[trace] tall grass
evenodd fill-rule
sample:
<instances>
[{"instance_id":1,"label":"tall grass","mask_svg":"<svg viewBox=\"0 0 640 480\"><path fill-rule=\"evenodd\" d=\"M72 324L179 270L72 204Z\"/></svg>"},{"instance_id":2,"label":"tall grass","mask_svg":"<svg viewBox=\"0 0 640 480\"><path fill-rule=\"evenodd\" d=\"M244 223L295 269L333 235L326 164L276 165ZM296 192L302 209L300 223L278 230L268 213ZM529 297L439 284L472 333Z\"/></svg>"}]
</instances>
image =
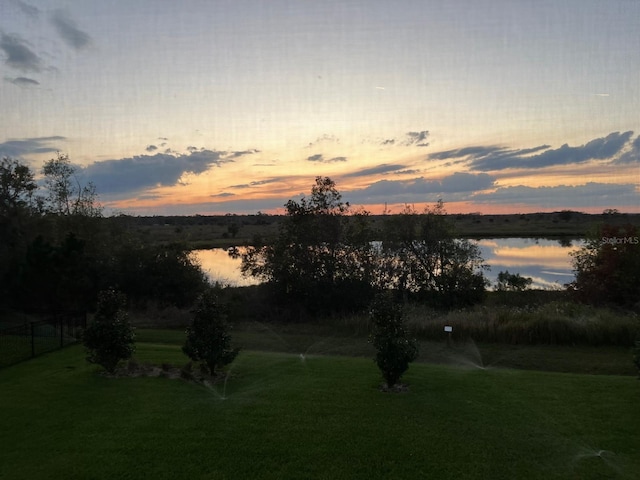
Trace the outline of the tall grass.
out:
<instances>
[{"instance_id":1,"label":"tall grass","mask_svg":"<svg viewBox=\"0 0 640 480\"><path fill-rule=\"evenodd\" d=\"M631 312L623 312L560 301L555 301L546 304L523 307L499 306L482 306L468 309L445 312L437 311L421 305L409 305L405 310L405 318L418 337L428 339L442 338L444 325L452 326L454 339L472 339L476 341L514 344L589 345L597 346L604 345L632 346L635 340L640 338L640 316Z\"/></svg>"}]
</instances>

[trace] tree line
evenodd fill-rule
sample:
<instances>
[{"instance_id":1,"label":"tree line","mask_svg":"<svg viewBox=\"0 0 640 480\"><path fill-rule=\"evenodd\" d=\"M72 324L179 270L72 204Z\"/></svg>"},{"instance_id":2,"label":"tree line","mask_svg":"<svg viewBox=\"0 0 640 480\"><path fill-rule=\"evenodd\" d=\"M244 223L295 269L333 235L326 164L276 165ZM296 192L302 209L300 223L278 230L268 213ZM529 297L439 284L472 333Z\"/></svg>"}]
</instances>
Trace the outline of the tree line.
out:
<instances>
[{"instance_id":1,"label":"tree line","mask_svg":"<svg viewBox=\"0 0 640 480\"><path fill-rule=\"evenodd\" d=\"M0 308L42 314L76 311L94 311L99 292L114 287L125 294L131 305L144 306L150 303L188 307L207 286L206 277L197 264L193 262L187 249L183 245L153 246L147 244L120 224L103 221L103 210L97 199L96 187L90 183L82 183L67 155L58 154L55 158L45 161L40 172L43 180L36 182L36 174L30 167L15 159L3 158L0 162Z\"/></svg>"},{"instance_id":2,"label":"tree line","mask_svg":"<svg viewBox=\"0 0 640 480\"><path fill-rule=\"evenodd\" d=\"M354 208L342 199L334 181L327 177L317 177L309 195L286 203L284 219L278 224L278 235L265 242L257 237L242 255L242 273L265 281L269 303L302 309L314 315L367 309L376 294L383 291L391 292L399 302L418 301L445 308L462 307L481 302L487 293L486 266L475 243L458 237L447 217L442 200L421 212L408 204L400 214L385 216L382 222L372 222L370 211ZM83 185L67 155L59 154L42 165L40 183L31 168L17 160L3 158L0 165L0 306L27 311L53 312L95 309L99 291L114 287L125 294L132 305L158 304L190 307L208 285L205 274L191 258L185 244L150 245L120 222L105 222L95 187L90 182ZM604 226L575 256L576 279L567 290L579 301L631 306L640 301L640 246L636 245L638 232L634 226ZM508 272L500 272L497 290L522 290L530 287L530 280Z\"/></svg>"}]
</instances>

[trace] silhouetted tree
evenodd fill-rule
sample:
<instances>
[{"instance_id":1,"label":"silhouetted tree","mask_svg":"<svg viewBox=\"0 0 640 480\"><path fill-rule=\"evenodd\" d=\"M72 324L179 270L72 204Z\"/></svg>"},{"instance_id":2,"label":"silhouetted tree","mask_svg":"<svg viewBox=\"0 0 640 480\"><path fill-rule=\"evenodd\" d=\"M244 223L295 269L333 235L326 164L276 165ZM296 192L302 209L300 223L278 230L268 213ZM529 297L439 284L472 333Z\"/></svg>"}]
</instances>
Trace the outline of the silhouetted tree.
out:
<instances>
[{"instance_id":1,"label":"silhouetted tree","mask_svg":"<svg viewBox=\"0 0 640 480\"><path fill-rule=\"evenodd\" d=\"M397 383L408 368L410 363L418 357L417 341L409 337L404 325L401 305L394 301L391 292L386 292L376 296L372 303L370 315L372 330L369 340L377 350L375 361L382 373L388 388L392 387Z\"/></svg>"},{"instance_id":2,"label":"silhouetted tree","mask_svg":"<svg viewBox=\"0 0 640 480\"><path fill-rule=\"evenodd\" d=\"M431 301L435 304L448 307L460 305L469 305L480 301L485 297L487 281L482 271L487 268L482 259L479 248L468 240L455 238L455 233L446 218L443 201L439 201L434 207L419 213L408 205L401 214L386 217L385 234L381 250L381 271L380 280L382 288L396 290L406 297L410 295Z\"/></svg>"},{"instance_id":3,"label":"silhouetted tree","mask_svg":"<svg viewBox=\"0 0 640 480\"><path fill-rule=\"evenodd\" d=\"M533 282L532 278L528 277L523 277L519 274L512 274L507 271L502 272L502 271L498 273L496 285L496 290L501 291L522 291L530 287Z\"/></svg>"},{"instance_id":4,"label":"silhouetted tree","mask_svg":"<svg viewBox=\"0 0 640 480\"><path fill-rule=\"evenodd\" d=\"M201 361L205 363L211 375L215 375L218 369L232 362L239 352L239 348L231 348L231 337L229 333L230 328L224 306L220 304L214 291L210 289L201 294L195 307L192 325L188 327L186 341L182 351L195 362Z\"/></svg>"},{"instance_id":5,"label":"silhouetted tree","mask_svg":"<svg viewBox=\"0 0 640 480\"><path fill-rule=\"evenodd\" d=\"M84 332L83 339L88 354L87 361L98 364L110 373L114 373L119 361L129 359L135 350L135 335L133 327L129 323L126 311L126 296L117 290L109 289L99 293L96 315L93 321Z\"/></svg>"},{"instance_id":6,"label":"silhouetted tree","mask_svg":"<svg viewBox=\"0 0 640 480\"><path fill-rule=\"evenodd\" d=\"M327 177L317 177L309 198L303 197L300 201L290 200L286 203L286 217L282 223L277 240L267 245L249 247L242 257L242 270L243 274L263 279L270 283L280 295L300 302L315 311L339 310L364 307L370 300L372 292L372 279L374 262L372 241L367 220L368 212L360 211L350 214L350 205L344 202L333 181Z\"/></svg>"},{"instance_id":7,"label":"silhouetted tree","mask_svg":"<svg viewBox=\"0 0 640 480\"><path fill-rule=\"evenodd\" d=\"M640 305L640 234L637 227L629 224L621 226L605 225L601 226L596 234L587 240L582 248L573 253L573 265L576 278L569 286L569 290L574 293L576 298L582 302L594 304L612 304L631 307Z\"/></svg>"}]
</instances>

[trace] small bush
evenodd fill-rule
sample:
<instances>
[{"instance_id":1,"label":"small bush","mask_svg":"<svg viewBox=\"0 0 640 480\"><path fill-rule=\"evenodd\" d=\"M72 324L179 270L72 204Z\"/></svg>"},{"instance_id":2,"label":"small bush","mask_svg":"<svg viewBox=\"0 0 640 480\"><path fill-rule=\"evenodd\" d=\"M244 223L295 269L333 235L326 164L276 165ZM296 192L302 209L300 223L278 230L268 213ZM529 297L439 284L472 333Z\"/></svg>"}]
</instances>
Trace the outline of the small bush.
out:
<instances>
[{"instance_id":1,"label":"small bush","mask_svg":"<svg viewBox=\"0 0 640 480\"><path fill-rule=\"evenodd\" d=\"M370 341L377 350L375 361L382 373L389 389L399 381L411 362L419 355L416 339L409 339L403 323L402 311L399 305L395 303L389 294L381 294L374 299L371 310L372 331Z\"/></svg>"},{"instance_id":2,"label":"small bush","mask_svg":"<svg viewBox=\"0 0 640 480\"><path fill-rule=\"evenodd\" d=\"M134 330L130 324L125 310L126 298L124 294L112 289L99 292L97 310L93 323L88 326L84 333L84 344L88 352L87 361L100 365L110 373L114 373L119 362L130 358L135 350L134 342L135 338Z\"/></svg>"},{"instance_id":3,"label":"small bush","mask_svg":"<svg viewBox=\"0 0 640 480\"><path fill-rule=\"evenodd\" d=\"M239 352L239 348L230 349L231 339L229 332L230 327L227 322L227 316L224 308L219 302L214 290L208 290L199 297L194 313L193 323L187 330L187 336L183 351L188 357L197 362L203 362L211 375L215 375L217 369L225 366L233 361Z\"/></svg>"}]
</instances>

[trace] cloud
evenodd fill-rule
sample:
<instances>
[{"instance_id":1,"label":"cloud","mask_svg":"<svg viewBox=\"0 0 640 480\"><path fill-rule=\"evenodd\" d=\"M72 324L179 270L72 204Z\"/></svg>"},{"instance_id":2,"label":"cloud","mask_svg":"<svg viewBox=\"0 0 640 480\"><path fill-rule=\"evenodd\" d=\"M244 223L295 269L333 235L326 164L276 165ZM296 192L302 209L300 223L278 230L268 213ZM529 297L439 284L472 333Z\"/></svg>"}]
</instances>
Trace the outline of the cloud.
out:
<instances>
[{"instance_id":1,"label":"cloud","mask_svg":"<svg viewBox=\"0 0 640 480\"><path fill-rule=\"evenodd\" d=\"M91 37L85 32L79 29L70 17L68 13L62 10L55 10L50 19L57 32L63 41L68 45L78 50L82 49L90 45L91 41Z\"/></svg>"},{"instance_id":2,"label":"cloud","mask_svg":"<svg viewBox=\"0 0 640 480\"><path fill-rule=\"evenodd\" d=\"M174 204L163 206L161 211L165 215L184 215L207 214L219 214L235 212L243 212L247 213L279 209L284 211L284 206L289 198L283 197L282 198L260 199L249 199L225 200L191 204ZM119 209L135 215L157 214L157 207L139 207L132 209Z\"/></svg>"},{"instance_id":3,"label":"cloud","mask_svg":"<svg viewBox=\"0 0 640 480\"><path fill-rule=\"evenodd\" d=\"M325 134L316 139L315 141L308 143L308 145L304 148L309 148L322 144L339 144L340 142L339 138L333 135Z\"/></svg>"},{"instance_id":4,"label":"cloud","mask_svg":"<svg viewBox=\"0 0 640 480\"><path fill-rule=\"evenodd\" d=\"M5 157L19 158L34 154L47 153L60 151L60 148L51 144L54 142L61 142L67 139L66 137L60 136L51 136L49 137L41 137L13 140L9 140L3 143L0 143L0 156Z\"/></svg>"},{"instance_id":5,"label":"cloud","mask_svg":"<svg viewBox=\"0 0 640 480\"><path fill-rule=\"evenodd\" d=\"M616 161L615 163L623 164L632 163L640 163L640 134L634 141L629 144L629 149L622 154Z\"/></svg>"},{"instance_id":6,"label":"cloud","mask_svg":"<svg viewBox=\"0 0 640 480\"><path fill-rule=\"evenodd\" d=\"M593 160L613 160L623 152L633 134L632 130L623 133L614 132L604 137L594 139L583 145L575 147L565 144L556 149L551 149L547 144L527 149L512 149L496 146L475 146L461 149L438 152L429 155L428 159L441 160L455 158L465 158L472 170L492 171L521 168L536 169L558 165L576 164L583 163Z\"/></svg>"},{"instance_id":7,"label":"cloud","mask_svg":"<svg viewBox=\"0 0 640 480\"><path fill-rule=\"evenodd\" d=\"M620 206L624 205L637 206L640 202L640 195L636 190L636 186L632 184L613 184L590 182L583 185L571 186L562 185L558 186L529 187L524 185L498 188L495 192L487 193L476 193L470 200L477 203L494 204L529 204L535 206L543 206L548 208L595 207L605 208L613 205Z\"/></svg>"},{"instance_id":8,"label":"cloud","mask_svg":"<svg viewBox=\"0 0 640 480\"><path fill-rule=\"evenodd\" d=\"M13 4L18 6L19 9L25 14L33 18L39 17L38 16L40 12L38 8L24 2L20 0L12 0Z\"/></svg>"},{"instance_id":9,"label":"cloud","mask_svg":"<svg viewBox=\"0 0 640 480\"><path fill-rule=\"evenodd\" d=\"M231 157L235 158L246 155L250 155L260 153L260 150L256 149L247 149L249 150L237 151L231 152L230 155Z\"/></svg>"},{"instance_id":10,"label":"cloud","mask_svg":"<svg viewBox=\"0 0 640 480\"><path fill-rule=\"evenodd\" d=\"M363 189L349 192L349 199L359 203L388 201L405 203L422 202L426 200L425 196L433 194L466 194L486 189L492 187L495 182L495 178L485 173L475 174L457 172L439 180L420 177L409 180L380 180Z\"/></svg>"},{"instance_id":11,"label":"cloud","mask_svg":"<svg viewBox=\"0 0 640 480\"><path fill-rule=\"evenodd\" d=\"M396 145L405 146L412 146L425 147L430 144L426 141L429 135L429 130L424 130L422 131L411 131L406 133L403 138L399 139L393 138L389 138L379 141L378 143L383 146L392 146Z\"/></svg>"},{"instance_id":12,"label":"cloud","mask_svg":"<svg viewBox=\"0 0 640 480\"><path fill-rule=\"evenodd\" d=\"M368 176L370 175L383 174L400 170L405 168L405 165L395 164L382 164L377 166L369 168L363 169L343 175L347 178Z\"/></svg>"},{"instance_id":13,"label":"cloud","mask_svg":"<svg viewBox=\"0 0 640 480\"><path fill-rule=\"evenodd\" d=\"M36 80L25 77L19 77L13 78L5 77L5 81L21 87L29 87L36 86L40 85L40 82L36 81Z\"/></svg>"},{"instance_id":14,"label":"cloud","mask_svg":"<svg viewBox=\"0 0 640 480\"><path fill-rule=\"evenodd\" d=\"M144 149L148 152L153 152L158 150L158 147L155 145L149 145ZM190 148L188 148L186 149L190 151Z\"/></svg>"},{"instance_id":15,"label":"cloud","mask_svg":"<svg viewBox=\"0 0 640 480\"><path fill-rule=\"evenodd\" d=\"M405 145L413 145L417 146L422 147L428 146L429 144L426 140L430 132L426 130L425 131L415 132L407 132L406 136Z\"/></svg>"},{"instance_id":16,"label":"cloud","mask_svg":"<svg viewBox=\"0 0 640 480\"><path fill-rule=\"evenodd\" d=\"M274 177L272 178L266 179L258 181L253 181L249 183L243 184L232 185L227 188L244 189L274 183L280 182L283 179L280 177Z\"/></svg>"},{"instance_id":17,"label":"cloud","mask_svg":"<svg viewBox=\"0 0 640 480\"><path fill-rule=\"evenodd\" d=\"M226 152L207 150L202 150L186 154L170 154L158 153L154 155L143 155L120 159L109 160L96 162L83 169L83 174L96 185L97 191L101 194L119 194L138 191L159 186L168 186L178 184L181 177L186 173L201 174L214 166L218 166L233 161Z\"/></svg>"},{"instance_id":18,"label":"cloud","mask_svg":"<svg viewBox=\"0 0 640 480\"><path fill-rule=\"evenodd\" d=\"M5 62L9 67L24 71L31 71L40 72L42 69L42 62L39 56L34 53L29 47L26 42L16 36L3 34L0 38L0 48L6 56Z\"/></svg>"},{"instance_id":19,"label":"cloud","mask_svg":"<svg viewBox=\"0 0 640 480\"><path fill-rule=\"evenodd\" d=\"M323 154L316 154L308 157L307 156L307 161L323 163L328 163L343 162L347 161L347 157L342 156L330 158L331 159L324 158Z\"/></svg>"}]
</instances>

